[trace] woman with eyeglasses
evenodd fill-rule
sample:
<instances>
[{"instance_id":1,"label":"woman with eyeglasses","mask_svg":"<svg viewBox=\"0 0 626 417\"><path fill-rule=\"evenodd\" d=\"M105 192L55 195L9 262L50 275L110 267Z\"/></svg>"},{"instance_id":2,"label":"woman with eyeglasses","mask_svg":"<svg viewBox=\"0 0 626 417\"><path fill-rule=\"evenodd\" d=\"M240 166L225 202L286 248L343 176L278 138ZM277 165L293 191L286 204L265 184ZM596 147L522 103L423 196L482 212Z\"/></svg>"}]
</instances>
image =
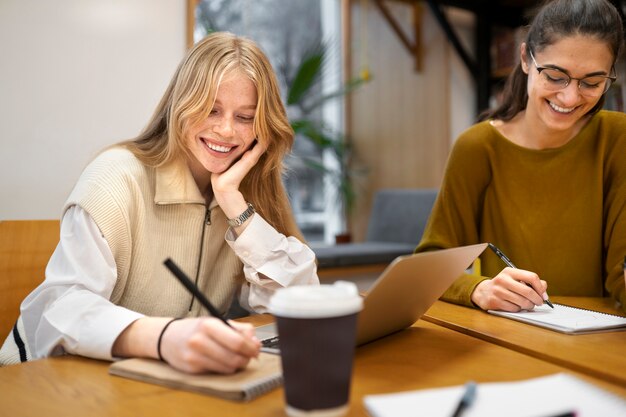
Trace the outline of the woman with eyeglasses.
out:
<instances>
[{"instance_id":1,"label":"woman with eyeglasses","mask_svg":"<svg viewBox=\"0 0 626 417\"><path fill-rule=\"evenodd\" d=\"M625 282L621 264L626 253L626 114L602 110L605 94L616 79L615 64L625 41L621 15L607 0L555 0L544 4L533 20L519 52L520 62L506 82L502 105L482 115L478 124L471 127L458 138L450 155L441 189L426 230L416 252L483 242L493 243L515 263L516 268L507 267L494 253L483 253L480 274L466 274L459 278L443 296L445 301L487 309L517 311L542 305L549 295L588 296L610 296L626 309Z\"/></svg>"}]
</instances>

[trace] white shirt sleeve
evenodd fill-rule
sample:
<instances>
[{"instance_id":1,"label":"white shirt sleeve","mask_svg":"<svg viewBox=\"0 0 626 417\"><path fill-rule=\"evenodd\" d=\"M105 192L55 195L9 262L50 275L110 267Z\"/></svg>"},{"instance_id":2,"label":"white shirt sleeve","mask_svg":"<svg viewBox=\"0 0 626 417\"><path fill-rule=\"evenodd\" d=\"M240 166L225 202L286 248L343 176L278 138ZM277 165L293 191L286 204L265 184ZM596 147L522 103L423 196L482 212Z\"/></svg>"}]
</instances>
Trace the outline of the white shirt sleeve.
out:
<instances>
[{"instance_id":1,"label":"white shirt sleeve","mask_svg":"<svg viewBox=\"0 0 626 417\"><path fill-rule=\"evenodd\" d=\"M251 311L262 313L267 311L269 300L275 291L282 287L297 285L319 285L315 254L308 246L292 236L287 237L280 233L264 220L257 212L242 234L237 236L230 227L226 234L226 240L244 264L244 272L248 285L244 285L241 292L240 302L243 307Z\"/></svg>"},{"instance_id":2,"label":"white shirt sleeve","mask_svg":"<svg viewBox=\"0 0 626 417\"><path fill-rule=\"evenodd\" d=\"M90 216L81 207L73 206L67 210L61 223L60 241L47 266L44 282L33 291L21 304L21 313L28 344L34 359L66 352L101 359L113 360L111 351L114 341L127 326L143 315L116 305L109 301L117 279L116 264L107 242Z\"/></svg>"}]
</instances>

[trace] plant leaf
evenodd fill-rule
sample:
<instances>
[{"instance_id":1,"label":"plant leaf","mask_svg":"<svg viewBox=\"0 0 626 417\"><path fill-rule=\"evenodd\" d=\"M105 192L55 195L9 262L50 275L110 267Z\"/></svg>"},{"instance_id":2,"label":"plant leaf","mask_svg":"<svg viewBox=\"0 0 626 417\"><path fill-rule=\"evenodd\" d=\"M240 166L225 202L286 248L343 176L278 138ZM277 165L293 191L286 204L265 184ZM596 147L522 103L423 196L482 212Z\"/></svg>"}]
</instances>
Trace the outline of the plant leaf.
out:
<instances>
[{"instance_id":1,"label":"plant leaf","mask_svg":"<svg viewBox=\"0 0 626 417\"><path fill-rule=\"evenodd\" d=\"M324 149L334 147L335 141L323 132L323 128L314 122L308 119L299 119L291 122L291 125L295 132L300 134L308 138L318 147Z\"/></svg>"},{"instance_id":2,"label":"plant leaf","mask_svg":"<svg viewBox=\"0 0 626 417\"><path fill-rule=\"evenodd\" d=\"M357 77L351 80L350 80L341 88L335 91L322 96L317 99L307 106L303 108L304 113L308 113L323 104L327 101L344 96L352 91L356 89L361 85L371 80L371 78L366 79L359 77Z\"/></svg>"},{"instance_id":3,"label":"plant leaf","mask_svg":"<svg viewBox=\"0 0 626 417\"><path fill-rule=\"evenodd\" d=\"M321 74L321 70L325 59L325 48L322 42L320 44L313 47L310 51L305 54L302 61L299 66L293 81L289 87L287 98L287 105L293 105L301 102L303 98L310 90L319 78Z\"/></svg>"}]
</instances>

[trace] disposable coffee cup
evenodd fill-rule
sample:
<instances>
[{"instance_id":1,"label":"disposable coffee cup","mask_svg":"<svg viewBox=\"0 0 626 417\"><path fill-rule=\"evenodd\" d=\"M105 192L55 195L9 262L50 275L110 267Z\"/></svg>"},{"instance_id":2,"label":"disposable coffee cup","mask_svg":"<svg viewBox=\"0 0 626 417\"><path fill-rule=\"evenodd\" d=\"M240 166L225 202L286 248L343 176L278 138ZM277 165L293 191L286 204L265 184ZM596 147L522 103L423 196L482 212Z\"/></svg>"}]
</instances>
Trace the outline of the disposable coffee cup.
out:
<instances>
[{"instance_id":1,"label":"disposable coffee cup","mask_svg":"<svg viewBox=\"0 0 626 417\"><path fill-rule=\"evenodd\" d=\"M343 281L338 281L331 285L289 287L278 290L270 301L269 309L276 319L279 336L287 415L292 417L307 416L319 416L328 417L341 416L347 413L349 406L349 397L355 346L357 318L363 302L354 283Z\"/></svg>"}]
</instances>

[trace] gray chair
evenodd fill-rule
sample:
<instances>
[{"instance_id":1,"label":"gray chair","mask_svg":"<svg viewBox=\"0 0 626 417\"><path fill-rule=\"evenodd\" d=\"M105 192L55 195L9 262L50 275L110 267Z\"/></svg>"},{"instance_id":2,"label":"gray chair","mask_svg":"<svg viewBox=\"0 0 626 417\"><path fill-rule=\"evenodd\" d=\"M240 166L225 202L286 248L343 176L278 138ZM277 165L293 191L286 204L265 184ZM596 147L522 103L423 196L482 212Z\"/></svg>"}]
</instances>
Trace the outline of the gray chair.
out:
<instances>
[{"instance_id":1,"label":"gray chair","mask_svg":"<svg viewBox=\"0 0 626 417\"><path fill-rule=\"evenodd\" d=\"M368 225L366 238L365 242L333 245L321 244L310 244L317 257L319 268L326 268L353 266L373 264L387 264L398 256L412 253L419 242L421 238L438 192L438 189L383 189L376 193Z\"/></svg>"}]
</instances>

